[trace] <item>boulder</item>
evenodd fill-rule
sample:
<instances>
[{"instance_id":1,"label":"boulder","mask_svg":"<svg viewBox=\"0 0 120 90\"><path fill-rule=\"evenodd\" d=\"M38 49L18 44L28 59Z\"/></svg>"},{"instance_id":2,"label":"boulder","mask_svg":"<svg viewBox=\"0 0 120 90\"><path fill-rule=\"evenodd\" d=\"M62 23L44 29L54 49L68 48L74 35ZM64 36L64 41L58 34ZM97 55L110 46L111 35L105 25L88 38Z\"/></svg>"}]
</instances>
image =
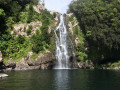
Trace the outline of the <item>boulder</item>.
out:
<instances>
[{"instance_id":1,"label":"boulder","mask_svg":"<svg viewBox=\"0 0 120 90\"><path fill-rule=\"evenodd\" d=\"M48 63L54 60L52 59L54 58L53 55L53 53L49 51L44 51L46 52L40 53L40 55L34 60L31 58L30 58L32 54L31 52L28 53L26 61L29 66L36 66Z\"/></svg>"},{"instance_id":2,"label":"boulder","mask_svg":"<svg viewBox=\"0 0 120 90\"><path fill-rule=\"evenodd\" d=\"M5 64L6 67L14 69L16 67L16 63L14 61L10 60L6 63L8 64Z\"/></svg>"},{"instance_id":3,"label":"boulder","mask_svg":"<svg viewBox=\"0 0 120 90\"><path fill-rule=\"evenodd\" d=\"M17 70L26 70L41 69L47 69L52 67L53 65L54 56L52 52L48 51L46 51L44 52L39 54L39 56L35 59L34 60L30 57L33 55L33 52L28 52L27 56L23 58L19 61L16 63L14 61L10 60L9 59L8 63L5 64L5 69L6 71Z\"/></svg>"},{"instance_id":4,"label":"boulder","mask_svg":"<svg viewBox=\"0 0 120 90\"><path fill-rule=\"evenodd\" d=\"M78 63L77 62L78 66L77 64L78 68L83 69L91 69L89 68L94 67L94 65L92 61L84 62L82 61Z\"/></svg>"},{"instance_id":5,"label":"boulder","mask_svg":"<svg viewBox=\"0 0 120 90\"><path fill-rule=\"evenodd\" d=\"M53 58L53 53L49 51L44 51L46 52L40 53L40 54L34 61L31 57L33 53L34 52L28 52L27 56L18 62L17 61L16 66L15 70L26 70L39 69L47 69L52 67L53 65L53 60L54 56Z\"/></svg>"},{"instance_id":6,"label":"boulder","mask_svg":"<svg viewBox=\"0 0 120 90\"><path fill-rule=\"evenodd\" d=\"M24 58L23 57L21 61L20 59L20 61L16 63L16 68L14 69L19 70L27 70L25 69L29 68L29 66L26 62Z\"/></svg>"},{"instance_id":7,"label":"boulder","mask_svg":"<svg viewBox=\"0 0 120 90\"><path fill-rule=\"evenodd\" d=\"M12 71L13 70L12 67L10 68L6 68L5 71Z\"/></svg>"},{"instance_id":8,"label":"boulder","mask_svg":"<svg viewBox=\"0 0 120 90\"><path fill-rule=\"evenodd\" d=\"M39 69L40 68L39 64L38 66L34 65L30 65L32 66L28 65L28 64L26 60L26 58L22 58L22 60L20 60L20 61L16 63L16 67L15 70L28 70Z\"/></svg>"},{"instance_id":9,"label":"boulder","mask_svg":"<svg viewBox=\"0 0 120 90\"><path fill-rule=\"evenodd\" d=\"M8 77L8 75L6 74L0 73L0 78Z\"/></svg>"}]
</instances>

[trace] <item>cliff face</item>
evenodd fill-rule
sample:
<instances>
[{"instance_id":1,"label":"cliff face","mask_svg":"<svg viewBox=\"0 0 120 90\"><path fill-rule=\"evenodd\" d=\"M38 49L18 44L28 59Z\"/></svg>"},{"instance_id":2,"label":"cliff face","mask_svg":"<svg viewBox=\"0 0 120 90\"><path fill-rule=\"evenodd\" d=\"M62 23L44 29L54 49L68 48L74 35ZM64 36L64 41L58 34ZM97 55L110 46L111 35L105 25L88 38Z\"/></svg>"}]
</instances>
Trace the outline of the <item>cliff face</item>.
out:
<instances>
[{"instance_id":1,"label":"cliff face","mask_svg":"<svg viewBox=\"0 0 120 90\"><path fill-rule=\"evenodd\" d=\"M31 20L33 21L28 23L23 23L19 24L19 23L12 25L11 35L15 38L13 39L18 39L19 35L23 36L25 39L22 40L27 40L26 45L24 49L25 53L24 54L22 48L18 48L21 47L18 43L14 43L19 45L17 46L19 47L14 49L16 52L17 50L19 51L14 54L11 53L11 52L7 55L12 55L8 57L6 57L2 59L2 54L0 51L0 67L4 66L4 69L7 70L23 70L40 69L45 69L52 68L54 64L54 62L53 64L55 58L54 57L54 51L55 47L54 42L55 40L54 35L54 31L53 31L56 26L57 25L59 21L58 16L59 18L59 13L57 13L52 11L48 11L44 6L39 4L40 5L34 6L33 7L34 11L36 11L40 18L40 20L35 19L35 21ZM32 50L33 43L35 43L39 44L40 45L36 46L38 49L42 47L42 50L38 52L37 53ZM32 38L34 37L36 37L41 40L38 40L40 43L41 44L37 43L37 40L34 39L34 42L32 42ZM40 35L43 39L39 38ZM49 42L47 42L47 40L48 38L49 40ZM24 46L24 43L20 44L22 45L23 44ZM15 56L13 58L12 54L13 55ZM28 41L28 45L27 47L27 43ZM9 48L8 51L10 51ZM21 54L23 55L18 55ZM39 36L37 36L38 34ZM46 38L47 37L48 37L47 39ZM33 44L35 45L37 44ZM19 50L21 49L21 51ZM2 69L1 67L0 69ZM49 19L46 19L47 18Z\"/></svg>"},{"instance_id":2,"label":"cliff face","mask_svg":"<svg viewBox=\"0 0 120 90\"><path fill-rule=\"evenodd\" d=\"M74 13L71 13L67 14L67 24L69 33L71 38L74 43L75 47L76 47L76 49L79 44L83 44L84 43L83 36L84 38L82 31L79 26L79 23L76 18L73 14ZM80 33L81 36L79 36Z\"/></svg>"},{"instance_id":3,"label":"cliff face","mask_svg":"<svg viewBox=\"0 0 120 90\"><path fill-rule=\"evenodd\" d=\"M66 13L66 18L67 24L69 35L72 40L72 41L74 44L74 50L76 55L74 61L75 59L74 63L75 62L74 64L76 65L73 65L79 68L90 68L94 66L93 63L94 62L88 61L86 60L87 56L86 52L87 50L87 48L85 44L85 40L84 35L79 25L79 23L77 19L74 15L73 13L68 13L67 15Z\"/></svg>"},{"instance_id":4,"label":"cliff face","mask_svg":"<svg viewBox=\"0 0 120 90\"><path fill-rule=\"evenodd\" d=\"M38 13L40 14L41 13L45 10L47 9L41 4L36 5L38 6L33 6L34 10Z\"/></svg>"},{"instance_id":5,"label":"cliff face","mask_svg":"<svg viewBox=\"0 0 120 90\"><path fill-rule=\"evenodd\" d=\"M25 70L40 69L47 69L52 68L54 59L54 57L53 53L49 51L45 51L45 52L39 54L36 59L32 59L32 56L33 52L28 52L27 56L22 58L21 60L16 63L15 62L10 60L11 61L7 61L9 62L5 64L6 68L6 70Z\"/></svg>"},{"instance_id":6,"label":"cliff face","mask_svg":"<svg viewBox=\"0 0 120 90\"><path fill-rule=\"evenodd\" d=\"M42 23L38 21L36 22L31 22L27 24L28 23L22 24L17 24L13 26L13 30L12 30L11 34L15 36L13 37L18 37L16 36L20 35L24 36L28 38L32 35L35 34L36 30L39 30L42 25ZM31 34L29 35L27 35L27 31L31 26Z\"/></svg>"}]
</instances>

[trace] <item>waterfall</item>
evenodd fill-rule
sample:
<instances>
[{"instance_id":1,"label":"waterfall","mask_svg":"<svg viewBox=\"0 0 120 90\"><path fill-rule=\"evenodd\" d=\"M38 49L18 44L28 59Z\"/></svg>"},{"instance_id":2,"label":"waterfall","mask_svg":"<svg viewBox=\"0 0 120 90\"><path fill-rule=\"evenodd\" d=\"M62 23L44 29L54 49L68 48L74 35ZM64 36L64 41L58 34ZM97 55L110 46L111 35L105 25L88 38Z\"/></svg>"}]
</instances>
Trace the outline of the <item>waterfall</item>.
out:
<instances>
[{"instance_id":1,"label":"waterfall","mask_svg":"<svg viewBox=\"0 0 120 90\"><path fill-rule=\"evenodd\" d=\"M56 62L55 69L65 69L70 68L69 61L70 56L69 55L68 50L69 52L68 47L69 49L69 43L70 43L72 48L73 48L73 44L71 40L68 35L67 29L64 21L64 17L62 14L60 17L60 22L58 26L57 26L55 30L55 34L56 42L55 40L56 46L56 50L55 54L56 58ZM74 55L73 49L72 51L73 55Z\"/></svg>"}]
</instances>

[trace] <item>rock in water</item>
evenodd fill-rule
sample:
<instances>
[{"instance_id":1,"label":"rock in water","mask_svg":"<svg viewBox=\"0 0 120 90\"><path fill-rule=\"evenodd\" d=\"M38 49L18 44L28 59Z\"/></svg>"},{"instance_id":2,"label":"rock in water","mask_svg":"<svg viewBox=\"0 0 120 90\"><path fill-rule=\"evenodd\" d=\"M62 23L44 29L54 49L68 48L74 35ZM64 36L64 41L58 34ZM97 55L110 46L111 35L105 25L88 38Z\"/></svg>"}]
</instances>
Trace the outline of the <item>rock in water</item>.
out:
<instances>
[{"instance_id":1,"label":"rock in water","mask_svg":"<svg viewBox=\"0 0 120 90\"><path fill-rule=\"evenodd\" d=\"M8 77L8 75L6 74L1 73L0 76L0 78Z\"/></svg>"}]
</instances>

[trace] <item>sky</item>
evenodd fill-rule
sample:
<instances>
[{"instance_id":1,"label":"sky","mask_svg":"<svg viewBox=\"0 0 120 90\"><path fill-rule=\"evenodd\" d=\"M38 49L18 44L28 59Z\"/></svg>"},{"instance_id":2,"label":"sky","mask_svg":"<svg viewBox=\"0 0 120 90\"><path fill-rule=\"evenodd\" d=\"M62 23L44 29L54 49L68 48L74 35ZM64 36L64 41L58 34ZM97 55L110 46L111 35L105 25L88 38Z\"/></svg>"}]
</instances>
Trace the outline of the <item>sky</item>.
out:
<instances>
[{"instance_id":1,"label":"sky","mask_svg":"<svg viewBox=\"0 0 120 90\"><path fill-rule=\"evenodd\" d=\"M62 13L66 13L68 8L68 6L72 0L44 0L45 4L45 7L49 10L50 10L56 11Z\"/></svg>"}]
</instances>

